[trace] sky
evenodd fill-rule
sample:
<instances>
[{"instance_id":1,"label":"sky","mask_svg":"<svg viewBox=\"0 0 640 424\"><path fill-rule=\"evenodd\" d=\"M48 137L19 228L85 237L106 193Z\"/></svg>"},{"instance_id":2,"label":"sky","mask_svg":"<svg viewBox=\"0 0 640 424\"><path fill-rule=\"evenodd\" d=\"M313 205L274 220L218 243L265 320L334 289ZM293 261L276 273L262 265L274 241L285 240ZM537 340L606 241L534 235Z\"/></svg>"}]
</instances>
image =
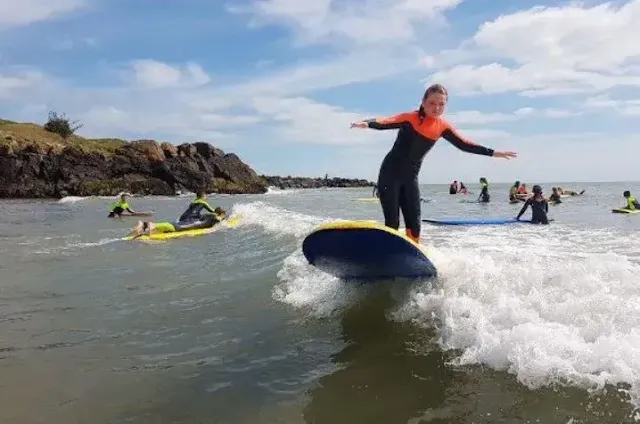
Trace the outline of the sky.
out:
<instances>
[{"instance_id":1,"label":"sky","mask_svg":"<svg viewBox=\"0 0 640 424\"><path fill-rule=\"evenodd\" d=\"M510 160L467 154L441 138L425 158L420 175L421 183L443 183L458 180L476 182L481 175L494 182L613 181L638 181L640 142L640 42L640 0L621 2L537 2L526 0L117 0L0 0L0 118L44 124L50 109L84 123L78 134L87 137L152 138L177 144L203 140L235 154L261 174L377 178L380 163L395 141L397 130L349 129L351 121L386 116L417 109L426 86L437 81L447 87L450 99L444 116L465 137L491 148L518 152L518 158Z\"/></svg>"}]
</instances>

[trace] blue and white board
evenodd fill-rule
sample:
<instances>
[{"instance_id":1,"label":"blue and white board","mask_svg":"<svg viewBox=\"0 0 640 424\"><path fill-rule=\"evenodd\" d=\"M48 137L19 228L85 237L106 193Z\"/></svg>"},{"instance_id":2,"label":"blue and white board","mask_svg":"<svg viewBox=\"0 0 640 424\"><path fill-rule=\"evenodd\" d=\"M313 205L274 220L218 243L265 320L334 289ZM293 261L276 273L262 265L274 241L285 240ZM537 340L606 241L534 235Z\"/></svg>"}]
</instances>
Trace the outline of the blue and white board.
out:
<instances>
[{"instance_id":1,"label":"blue and white board","mask_svg":"<svg viewBox=\"0 0 640 424\"><path fill-rule=\"evenodd\" d=\"M514 218L450 218L446 219L424 219L421 221L433 224L442 225L500 225L522 223L528 223L531 221L523 220L517 220Z\"/></svg>"},{"instance_id":2,"label":"blue and white board","mask_svg":"<svg viewBox=\"0 0 640 424\"><path fill-rule=\"evenodd\" d=\"M327 273L343 279L370 280L394 278L425 278L437 276L436 268L428 258L425 248L400 232L375 222L367 221L339 221L323 225L317 228L304 239L302 246L303 254L310 264Z\"/></svg>"}]
</instances>

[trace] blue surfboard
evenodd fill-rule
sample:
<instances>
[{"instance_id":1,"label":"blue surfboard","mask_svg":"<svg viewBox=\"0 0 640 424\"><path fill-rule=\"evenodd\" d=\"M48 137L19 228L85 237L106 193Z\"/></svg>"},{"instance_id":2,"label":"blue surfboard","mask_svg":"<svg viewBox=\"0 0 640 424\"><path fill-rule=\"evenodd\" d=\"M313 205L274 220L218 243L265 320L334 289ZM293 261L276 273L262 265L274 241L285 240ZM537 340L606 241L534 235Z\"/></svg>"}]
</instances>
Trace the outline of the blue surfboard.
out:
<instances>
[{"instance_id":1,"label":"blue surfboard","mask_svg":"<svg viewBox=\"0 0 640 424\"><path fill-rule=\"evenodd\" d=\"M433 224L442 225L500 225L522 223L528 223L531 221L523 220L517 220L514 218L451 218L447 219L424 219L421 221Z\"/></svg>"},{"instance_id":2,"label":"blue surfboard","mask_svg":"<svg viewBox=\"0 0 640 424\"><path fill-rule=\"evenodd\" d=\"M309 263L319 269L338 278L371 281L380 279L401 278L413 279L434 277L438 274L435 267L429 259L425 248L400 232L375 222L367 221L339 221L320 226L305 237L302 246L303 254Z\"/></svg>"}]
</instances>

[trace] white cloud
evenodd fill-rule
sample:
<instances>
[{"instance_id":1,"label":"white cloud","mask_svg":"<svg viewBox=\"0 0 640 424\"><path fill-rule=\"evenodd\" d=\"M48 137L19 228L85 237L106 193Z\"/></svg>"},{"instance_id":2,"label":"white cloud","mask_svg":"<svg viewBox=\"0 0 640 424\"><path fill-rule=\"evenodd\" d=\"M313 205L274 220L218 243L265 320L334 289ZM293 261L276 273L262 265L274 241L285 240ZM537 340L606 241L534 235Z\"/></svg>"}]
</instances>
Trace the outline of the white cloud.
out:
<instances>
[{"instance_id":1,"label":"white cloud","mask_svg":"<svg viewBox=\"0 0 640 424\"><path fill-rule=\"evenodd\" d=\"M561 118L580 115L582 111L574 111L554 108L538 109L527 107L521 108L509 113L497 112L492 112L488 113L474 110L460 111L451 113L447 115L446 119L456 125L471 125L485 124L514 121L529 118L543 117L552 119L555 118Z\"/></svg>"},{"instance_id":2,"label":"white cloud","mask_svg":"<svg viewBox=\"0 0 640 424\"><path fill-rule=\"evenodd\" d=\"M300 63L239 83L185 93L182 98L193 107L214 111L245 104L249 98L262 96L279 97L293 97L356 83L369 82L393 76L399 73L418 66L419 51L413 49L390 51L354 51L320 61Z\"/></svg>"},{"instance_id":3,"label":"white cloud","mask_svg":"<svg viewBox=\"0 0 640 424\"><path fill-rule=\"evenodd\" d=\"M255 111L275 123L275 133L279 140L295 143L337 145L347 146L356 144L369 145L377 141L388 139L390 135L384 135L374 130L350 129L349 123L365 118L362 114L347 111L340 107L316 102L302 97L289 98L269 97L257 97L252 100L251 105Z\"/></svg>"},{"instance_id":4,"label":"white cloud","mask_svg":"<svg viewBox=\"0 0 640 424\"><path fill-rule=\"evenodd\" d=\"M252 21L253 26L270 23L281 23L289 26L296 31L298 42L303 44L332 42L349 43L360 45L378 45L382 43L416 41L416 26L424 26L426 20L436 21L442 19L442 12L456 7L463 0L364 0L357 2L344 2L333 0L301 1L294 0L256 0L246 7L231 6L229 10L238 13L247 13L254 17Z\"/></svg>"},{"instance_id":5,"label":"white cloud","mask_svg":"<svg viewBox=\"0 0 640 424\"><path fill-rule=\"evenodd\" d=\"M132 63L136 81L143 86L154 88L166 87L186 84L187 85L202 85L209 82L210 78L200 65L193 63L187 63L183 70L160 61L148 60L137 60Z\"/></svg>"},{"instance_id":6,"label":"white cloud","mask_svg":"<svg viewBox=\"0 0 640 424\"><path fill-rule=\"evenodd\" d=\"M485 64L460 64L449 69L436 72L429 77L428 81L441 81L459 94L500 93L518 91L525 95L534 96L602 91L618 86L627 85L640 86L640 71L636 65L640 57L640 44L630 41L639 38L635 24L640 18L640 0L631 0L620 6L609 3L589 7L576 3L561 7L538 7L499 17L482 25L474 36L454 55L449 54L449 59L455 56L459 62L464 56L460 51L479 50L490 60L501 59L516 62L518 66L510 67L496 62Z\"/></svg>"},{"instance_id":7,"label":"white cloud","mask_svg":"<svg viewBox=\"0 0 640 424\"><path fill-rule=\"evenodd\" d=\"M16 27L28 25L33 23L52 19L77 10L85 6L86 0L22 0L18 1L10 0L0 0L0 31Z\"/></svg>"},{"instance_id":8,"label":"white cloud","mask_svg":"<svg viewBox=\"0 0 640 424\"><path fill-rule=\"evenodd\" d=\"M588 109L606 109L617 113L623 116L630 117L640 116L640 99L630 99L616 100L605 94L605 95L594 96L586 99L583 106Z\"/></svg>"},{"instance_id":9,"label":"white cloud","mask_svg":"<svg viewBox=\"0 0 640 424\"><path fill-rule=\"evenodd\" d=\"M27 70L11 74L4 74L0 73L0 98L5 98L5 99L21 95L24 92L36 87L44 81L45 77L41 72L33 70Z\"/></svg>"}]
</instances>

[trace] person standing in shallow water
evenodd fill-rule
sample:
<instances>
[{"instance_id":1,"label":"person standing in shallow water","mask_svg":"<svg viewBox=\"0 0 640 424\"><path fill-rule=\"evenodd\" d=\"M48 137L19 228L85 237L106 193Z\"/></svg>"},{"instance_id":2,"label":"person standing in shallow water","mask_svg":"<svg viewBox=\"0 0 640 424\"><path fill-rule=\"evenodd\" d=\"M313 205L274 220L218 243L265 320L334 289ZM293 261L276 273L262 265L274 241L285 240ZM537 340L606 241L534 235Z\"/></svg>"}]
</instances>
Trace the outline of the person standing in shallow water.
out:
<instances>
[{"instance_id":1,"label":"person standing in shallow water","mask_svg":"<svg viewBox=\"0 0 640 424\"><path fill-rule=\"evenodd\" d=\"M517 156L515 152L494 150L474 143L458 134L454 127L441 117L448 100L448 93L442 85L434 84L425 91L419 109L380 119L372 119L351 123L351 128L370 128L380 130L399 129L394 145L382 161L377 183L386 226L398 230L400 222L399 216L401 211L404 219L407 236L419 243L421 225L420 196L418 177L424 157L440 137L444 138L460 150L470 153L508 159Z\"/></svg>"}]
</instances>

